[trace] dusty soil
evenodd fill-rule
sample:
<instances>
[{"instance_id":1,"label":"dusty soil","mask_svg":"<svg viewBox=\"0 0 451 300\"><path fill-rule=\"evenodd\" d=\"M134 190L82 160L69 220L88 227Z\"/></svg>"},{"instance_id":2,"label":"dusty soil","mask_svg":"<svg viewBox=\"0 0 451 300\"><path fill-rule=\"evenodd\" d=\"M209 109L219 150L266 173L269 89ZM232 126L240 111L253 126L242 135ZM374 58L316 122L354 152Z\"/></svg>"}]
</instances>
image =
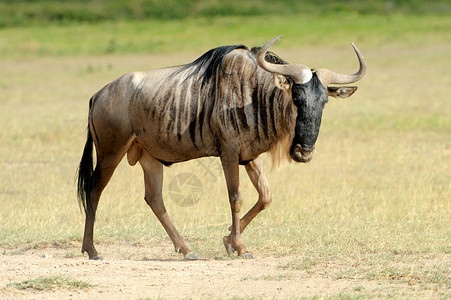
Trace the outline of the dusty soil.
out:
<instances>
[{"instance_id":1,"label":"dusty soil","mask_svg":"<svg viewBox=\"0 0 451 300\"><path fill-rule=\"evenodd\" d=\"M111 244L101 245L101 249L110 249L111 252L105 253L102 261L89 261L86 256L79 255L76 243L69 245L42 245L29 247L1 249L0 256L0 299L138 299L142 298L177 299L187 298L198 299L218 299L238 297L266 299L280 299L318 296L322 298L330 296L340 298L344 295L372 295L378 298L394 291L399 295L409 295L409 290L415 288L408 284L333 277L334 268L338 270L344 266L337 262L327 262L311 268L289 266L297 257L262 257L251 260L230 258L212 259L204 259L197 261L186 261L173 254L165 253L170 245L162 245L158 248L141 245ZM86 289L56 286L46 290L39 290L32 288L22 289L14 288L10 284L38 278L57 276L90 283L94 286ZM427 298L431 297L430 291L424 291L421 295ZM167 256L160 259L148 258L153 255L156 257Z\"/></svg>"}]
</instances>

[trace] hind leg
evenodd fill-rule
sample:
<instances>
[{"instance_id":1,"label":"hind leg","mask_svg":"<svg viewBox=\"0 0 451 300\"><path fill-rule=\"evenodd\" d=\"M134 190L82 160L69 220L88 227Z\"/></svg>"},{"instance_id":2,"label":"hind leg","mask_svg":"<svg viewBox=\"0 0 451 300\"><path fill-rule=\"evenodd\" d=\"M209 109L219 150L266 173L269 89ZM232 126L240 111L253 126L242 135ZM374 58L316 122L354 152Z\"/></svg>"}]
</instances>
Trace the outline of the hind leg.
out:
<instances>
[{"instance_id":1,"label":"hind leg","mask_svg":"<svg viewBox=\"0 0 451 300\"><path fill-rule=\"evenodd\" d=\"M185 259L194 260L200 258L194 253L193 253L185 243L183 239L178 232L170 219L165 207L162 196L163 172L163 167L161 163L150 156L147 152L143 151L139 161L143 169L145 185L145 200L159 220L173 243L176 252L183 254Z\"/></svg>"},{"instance_id":2,"label":"hind leg","mask_svg":"<svg viewBox=\"0 0 451 300\"><path fill-rule=\"evenodd\" d=\"M102 192L108 183L112 176L114 171L125 153L119 153L115 154L110 154L101 158L97 163L93 175L94 181L94 185L91 190L90 195L92 205L93 215L87 212L86 215L84 235L82 247L82 253L87 252L90 259L96 260L101 259L98 255L98 253L94 246L93 239L93 232L95 216L99 200Z\"/></svg>"}]
</instances>

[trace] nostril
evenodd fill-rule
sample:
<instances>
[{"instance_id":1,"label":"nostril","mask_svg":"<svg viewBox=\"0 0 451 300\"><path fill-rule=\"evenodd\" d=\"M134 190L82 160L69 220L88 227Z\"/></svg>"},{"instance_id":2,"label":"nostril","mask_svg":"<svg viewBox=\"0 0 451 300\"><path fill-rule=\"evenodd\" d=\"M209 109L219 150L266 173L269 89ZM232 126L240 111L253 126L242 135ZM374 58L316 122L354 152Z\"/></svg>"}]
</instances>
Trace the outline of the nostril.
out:
<instances>
[{"instance_id":1,"label":"nostril","mask_svg":"<svg viewBox=\"0 0 451 300\"><path fill-rule=\"evenodd\" d=\"M308 162L312 159L312 153L314 149L314 147L307 147L311 150L307 151L305 151L301 145L302 144L295 144L290 150L290 155L293 160L297 162L307 163Z\"/></svg>"},{"instance_id":2,"label":"nostril","mask_svg":"<svg viewBox=\"0 0 451 300\"><path fill-rule=\"evenodd\" d=\"M313 146L301 145L302 151L305 152L311 152L316 148Z\"/></svg>"}]
</instances>

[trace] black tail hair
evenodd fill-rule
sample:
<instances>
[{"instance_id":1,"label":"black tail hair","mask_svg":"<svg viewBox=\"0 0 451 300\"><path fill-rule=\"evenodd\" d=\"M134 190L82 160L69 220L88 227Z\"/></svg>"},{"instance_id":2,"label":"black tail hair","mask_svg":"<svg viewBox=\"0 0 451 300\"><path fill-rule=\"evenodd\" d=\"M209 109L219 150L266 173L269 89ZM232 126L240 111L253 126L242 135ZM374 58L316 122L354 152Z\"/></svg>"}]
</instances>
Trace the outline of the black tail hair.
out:
<instances>
[{"instance_id":1,"label":"black tail hair","mask_svg":"<svg viewBox=\"0 0 451 300\"><path fill-rule=\"evenodd\" d=\"M93 175L94 172L93 167L93 139L88 125L87 135L87 139L79 166L78 171L78 187L77 191L80 204L83 206L86 216L90 215L90 216L94 218L94 214L90 195L91 193L91 189L93 188L95 179Z\"/></svg>"}]
</instances>

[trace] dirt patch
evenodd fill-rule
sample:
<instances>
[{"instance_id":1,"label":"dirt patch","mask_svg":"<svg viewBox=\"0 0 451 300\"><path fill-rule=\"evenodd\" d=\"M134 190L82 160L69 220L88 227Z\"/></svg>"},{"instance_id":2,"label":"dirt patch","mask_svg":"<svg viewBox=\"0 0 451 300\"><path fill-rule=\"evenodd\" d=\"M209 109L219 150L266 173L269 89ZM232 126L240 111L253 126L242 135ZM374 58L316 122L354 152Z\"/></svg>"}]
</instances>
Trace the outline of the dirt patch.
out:
<instances>
[{"instance_id":1,"label":"dirt patch","mask_svg":"<svg viewBox=\"0 0 451 300\"><path fill-rule=\"evenodd\" d=\"M160 258L162 249L121 244L107 245L115 252L107 253L103 261L90 261L84 256L79 255L77 245L61 246L50 245L15 249L4 249L0 258L0 299L129 299L152 298L174 299L191 298L195 299L204 298L272 298L283 299L297 297L362 296L369 295L376 296L411 295L409 291L417 291L412 295L420 295L425 298L443 295L439 290L421 289L418 294L419 286L414 286L410 283L370 280L356 277L342 278L331 276L335 272L340 273L345 262L330 261L324 260L314 264L299 264L299 257L290 256L284 257L264 257L248 260L228 258L218 259L207 259L196 261L186 261L171 253L166 259L156 259L148 258L152 254ZM20 289L10 285L41 277L48 278L55 276L85 282L94 286L87 288L71 288L55 286L42 290L32 288ZM134 251L136 255L130 259L123 258ZM140 255L147 252L147 256Z\"/></svg>"}]
</instances>

